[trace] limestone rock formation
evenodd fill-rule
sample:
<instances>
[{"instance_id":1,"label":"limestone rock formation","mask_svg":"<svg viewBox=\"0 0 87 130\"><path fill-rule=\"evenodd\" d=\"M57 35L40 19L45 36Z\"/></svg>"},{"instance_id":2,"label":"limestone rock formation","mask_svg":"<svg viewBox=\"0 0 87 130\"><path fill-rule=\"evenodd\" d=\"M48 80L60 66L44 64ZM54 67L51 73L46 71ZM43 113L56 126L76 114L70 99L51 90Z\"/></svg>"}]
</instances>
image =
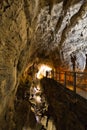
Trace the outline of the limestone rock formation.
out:
<instances>
[{"instance_id":1,"label":"limestone rock formation","mask_svg":"<svg viewBox=\"0 0 87 130\"><path fill-rule=\"evenodd\" d=\"M38 57L38 63L44 63L51 64L55 66L59 66L63 67L67 66L71 71L73 67L73 64L71 60L71 57L75 57L75 69L79 71L83 71L84 70L86 66L87 52L87 42L86 44L87 36L87 22L86 24L87 18L87 1L85 0L29 0L0 0L0 128L1 130L5 130L8 123L9 118L13 118L12 114L14 111L14 102L15 96L19 83L20 83L20 79L23 73L26 69L28 66L28 70L29 68L36 60ZM14 123L13 126L11 127L14 127Z\"/></svg>"},{"instance_id":2,"label":"limestone rock formation","mask_svg":"<svg viewBox=\"0 0 87 130\"><path fill-rule=\"evenodd\" d=\"M22 83L19 85L17 92L17 97L15 101L15 110L13 120L15 124L14 129L19 130L42 130L78 130L83 130L87 129L87 101L79 96L80 95L75 95L74 93L52 79L46 78L44 78L32 84ZM31 90L30 88L31 85Z\"/></svg>"}]
</instances>

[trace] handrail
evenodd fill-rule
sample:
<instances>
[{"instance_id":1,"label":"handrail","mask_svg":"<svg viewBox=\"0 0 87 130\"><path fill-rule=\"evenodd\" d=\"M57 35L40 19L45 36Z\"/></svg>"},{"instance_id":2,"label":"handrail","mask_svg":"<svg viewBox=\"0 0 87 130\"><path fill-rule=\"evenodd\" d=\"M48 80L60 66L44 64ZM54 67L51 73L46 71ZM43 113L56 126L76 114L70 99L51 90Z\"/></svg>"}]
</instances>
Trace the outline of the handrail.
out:
<instances>
[{"instance_id":1,"label":"handrail","mask_svg":"<svg viewBox=\"0 0 87 130\"><path fill-rule=\"evenodd\" d=\"M64 85L66 88L70 89L76 93L82 96L82 97L87 98L87 96L85 97L79 92L78 93L78 89L80 92L80 90L84 93L85 93L86 96L87 94L87 72L82 72L68 71L56 71L54 72L53 73L53 78L57 81Z\"/></svg>"}]
</instances>

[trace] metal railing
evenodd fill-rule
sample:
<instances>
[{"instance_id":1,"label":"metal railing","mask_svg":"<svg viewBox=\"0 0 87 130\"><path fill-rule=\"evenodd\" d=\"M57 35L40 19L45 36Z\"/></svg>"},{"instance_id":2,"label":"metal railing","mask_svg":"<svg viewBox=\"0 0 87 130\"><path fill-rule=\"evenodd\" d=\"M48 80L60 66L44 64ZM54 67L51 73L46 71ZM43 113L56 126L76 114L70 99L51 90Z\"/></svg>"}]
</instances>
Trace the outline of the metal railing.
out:
<instances>
[{"instance_id":1,"label":"metal railing","mask_svg":"<svg viewBox=\"0 0 87 130\"><path fill-rule=\"evenodd\" d=\"M65 87L73 91L83 97L87 99L87 73L85 72L76 72L62 71L55 71L53 74L53 78L57 81L64 85Z\"/></svg>"}]
</instances>

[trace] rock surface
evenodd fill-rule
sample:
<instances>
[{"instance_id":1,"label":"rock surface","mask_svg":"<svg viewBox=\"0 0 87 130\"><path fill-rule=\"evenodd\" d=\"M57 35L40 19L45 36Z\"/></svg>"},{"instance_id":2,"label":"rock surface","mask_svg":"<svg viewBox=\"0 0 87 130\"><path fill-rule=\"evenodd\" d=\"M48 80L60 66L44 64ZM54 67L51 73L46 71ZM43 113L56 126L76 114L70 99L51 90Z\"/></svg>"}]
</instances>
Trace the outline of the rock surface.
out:
<instances>
[{"instance_id":1,"label":"rock surface","mask_svg":"<svg viewBox=\"0 0 87 130\"><path fill-rule=\"evenodd\" d=\"M8 121L7 117L12 118L12 114L14 110L14 106L13 102L15 98L15 94L17 90L20 79L27 66L31 66L36 60L38 57L38 63L47 63L55 65L53 66L58 66L62 65L62 67L68 66L66 67L70 69L71 71L73 67L73 63L71 61L71 57L75 57L75 69L81 71L85 70L87 59L87 42L86 44L87 38L87 1L85 0L53 0L42 0L44 1L38 0L0 0L0 130L5 129L5 123L6 121L8 125L7 119ZM10 117L6 115L9 111Z\"/></svg>"},{"instance_id":2,"label":"rock surface","mask_svg":"<svg viewBox=\"0 0 87 130\"><path fill-rule=\"evenodd\" d=\"M32 85L22 84L21 84L17 92L17 99L15 103L15 114L14 116L16 128L14 129L21 130L24 128L26 128L26 130L67 130L83 130L87 129L87 101L79 96L80 95L75 95L74 93L63 86L59 83L52 79L44 78ZM39 92L34 91L39 87L40 87ZM25 91L27 94L27 96L24 95ZM38 96L40 100L36 100L38 99ZM32 110L34 111L32 112L31 110ZM31 90L30 88L31 85ZM31 108L32 106L32 109L30 109Z\"/></svg>"}]
</instances>

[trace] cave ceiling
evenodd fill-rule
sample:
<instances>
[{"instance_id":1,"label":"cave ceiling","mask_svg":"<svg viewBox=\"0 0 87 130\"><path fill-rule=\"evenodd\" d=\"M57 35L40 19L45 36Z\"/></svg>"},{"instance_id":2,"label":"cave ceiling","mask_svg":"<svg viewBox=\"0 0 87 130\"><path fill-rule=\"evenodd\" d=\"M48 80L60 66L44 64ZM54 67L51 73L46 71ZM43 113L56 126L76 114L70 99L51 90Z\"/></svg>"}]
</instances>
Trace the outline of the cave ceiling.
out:
<instances>
[{"instance_id":1,"label":"cave ceiling","mask_svg":"<svg viewBox=\"0 0 87 130\"><path fill-rule=\"evenodd\" d=\"M33 30L31 36L34 36L30 39L34 39L31 41L33 41L30 47L30 55L31 57L35 55L33 54L36 54L36 56L41 58L44 59L49 59L49 60L54 62L54 64L60 65L62 62L62 66L64 65L70 67L68 68L72 69L71 57L70 56L72 55L76 57L76 69L79 70L84 70L86 65L86 56L85 56L87 52L87 42L86 44L87 32L86 34L87 25L86 20L87 22L87 2L85 1L74 1L76 0L71 1L67 0L69 1L54 1L56 2L51 1L51 4L50 4L46 2L44 6L37 11L36 12L35 10L35 14L32 20L32 25L30 26L34 29ZM38 6L43 3L37 3ZM37 5L35 9L36 10L37 10ZM34 27L31 26L33 26L34 24Z\"/></svg>"}]
</instances>

